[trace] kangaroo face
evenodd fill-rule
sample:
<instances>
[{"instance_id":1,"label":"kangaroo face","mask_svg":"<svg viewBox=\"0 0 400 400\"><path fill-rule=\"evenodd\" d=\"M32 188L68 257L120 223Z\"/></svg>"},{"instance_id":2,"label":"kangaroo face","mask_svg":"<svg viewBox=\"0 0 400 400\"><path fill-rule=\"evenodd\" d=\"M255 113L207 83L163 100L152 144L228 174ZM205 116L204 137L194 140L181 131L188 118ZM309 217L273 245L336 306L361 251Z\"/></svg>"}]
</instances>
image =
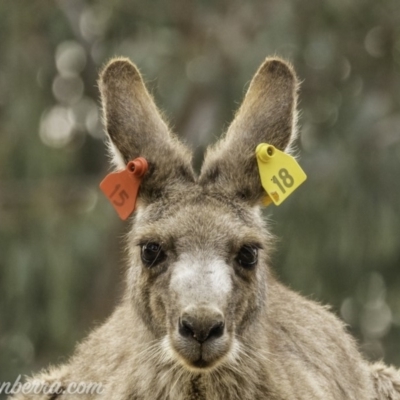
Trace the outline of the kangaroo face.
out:
<instances>
[{"instance_id":1,"label":"kangaroo face","mask_svg":"<svg viewBox=\"0 0 400 400\"><path fill-rule=\"evenodd\" d=\"M252 81L244 100L224 138L206 153L199 177L193 172L190 153L169 131L145 87L137 68L128 59L117 59L110 62L103 71L99 82L106 126L114 162L118 168L124 168L129 161L139 156L147 159L149 168L140 186L138 208L133 217L133 228L129 237L130 263L127 276L129 300L146 325L149 334L162 345L165 359L178 361L190 369L206 370L233 359L241 352L241 338L251 333L251 326L257 323L257 315L268 306L267 277L268 234L263 226L260 210L264 193L260 180L255 153L257 145L264 142L271 144L281 150L288 148L294 136L297 80L291 67L280 59L267 59L259 69Z\"/></svg>"},{"instance_id":2,"label":"kangaroo face","mask_svg":"<svg viewBox=\"0 0 400 400\"><path fill-rule=\"evenodd\" d=\"M262 234L263 225L257 211L236 204L229 205L207 193L200 187L193 187L181 195L185 198L165 211L162 215L153 214L154 205L139 213L130 239L132 258L129 284L132 289L133 303L139 305L140 315L157 338L167 337L166 351L190 368L210 368L229 355L234 356L243 333L264 306L266 295L266 256L269 245Z\"/></svg>"}]
</instances>

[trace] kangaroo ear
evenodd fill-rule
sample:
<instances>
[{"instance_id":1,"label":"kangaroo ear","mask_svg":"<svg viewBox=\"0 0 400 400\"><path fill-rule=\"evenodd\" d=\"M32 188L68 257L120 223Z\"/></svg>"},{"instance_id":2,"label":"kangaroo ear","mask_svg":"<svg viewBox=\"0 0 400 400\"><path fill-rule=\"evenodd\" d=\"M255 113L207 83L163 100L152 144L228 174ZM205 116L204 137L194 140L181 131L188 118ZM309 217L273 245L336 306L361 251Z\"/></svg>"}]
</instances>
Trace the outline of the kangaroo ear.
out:
<instances>
[{"instance_id":1,"label":"kangaroo ear","mask_svg":"<svg viewBox=\"0 0 400 400\"><path fill-rule=\"evenodd\" d=\"M191 164L191 154L176 138L171 135L154 102L147 90L140 74L135 65L125 58L117 58L110 61L101 73L99 81L105 126L109 137L111 141L110 146L114 162L118 168L124 168L129 161L140 156L146 158L149 164L149 169L141 185L141 196L150 201L177 185L188 182L194 182L194 176Z\"/></svg>"},{"instance_id":2,"label":"kangaroo ear","mask_svg":"<svg viewBox=\"0 0 400 400\"><path fill-rule=\"evenodd\" d=\"M199 179L200 184L208 186L213 190L228 192L230 196L236 196L255 204L262 198L265 193L261 185L255 153L257 145L261 143L270 143L280 150L287 150L295 136L297 92L298 82L293 69L289 64L279 58L267 58L253 78L243 102L225 136L213 147L207 151Z\"/></svg>"}]
</instances>

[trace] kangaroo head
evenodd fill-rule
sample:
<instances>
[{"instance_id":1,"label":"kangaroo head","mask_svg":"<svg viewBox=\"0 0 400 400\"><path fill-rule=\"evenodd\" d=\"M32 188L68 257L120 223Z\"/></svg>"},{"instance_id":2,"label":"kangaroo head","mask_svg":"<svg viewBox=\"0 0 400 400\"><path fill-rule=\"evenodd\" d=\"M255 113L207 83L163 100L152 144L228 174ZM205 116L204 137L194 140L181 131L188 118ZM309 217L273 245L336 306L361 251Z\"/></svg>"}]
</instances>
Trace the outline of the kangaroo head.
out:
<instances>
[{"instance_id":1,"label":"kangaroo head","mask_svg":"<svg viewBox=\"0 0 400 400\"><path fill-rule=\"evenodd\" d=\"M169 131L146 88L138 70L129 60L120 58L111 61L102 72L99 80L106 127L115 164L122 168L131 160L139 156L147 158L149 167L140 188L137 210L132 219L133 224L129 239L129 260L127 297L145 325L152 338L161 342L166 356L192 370L205 371L236 356L245 340L259 322L259 316L268 308L268 257L270 244L269 235L261 216L260 207L264 193L258 173L255 151L258 143L267 142L281 150L288 149L295 135L297 79L291 67L278 58L266 59L252 80L245 98L224 138L207 152L199 177L193 172L190 153Z\"/></svg>"}]
</instances>

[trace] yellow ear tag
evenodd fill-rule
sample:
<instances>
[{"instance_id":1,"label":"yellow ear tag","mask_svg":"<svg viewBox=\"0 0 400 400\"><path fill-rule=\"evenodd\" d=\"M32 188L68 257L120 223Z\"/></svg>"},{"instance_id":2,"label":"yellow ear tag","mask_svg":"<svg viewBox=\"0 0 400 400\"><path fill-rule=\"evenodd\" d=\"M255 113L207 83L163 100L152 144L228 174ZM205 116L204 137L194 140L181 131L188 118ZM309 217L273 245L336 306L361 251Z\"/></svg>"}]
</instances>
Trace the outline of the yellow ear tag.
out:
<instances>
[{"instance_id":1,"label":"yellow ear tag","mask_svg":"<svg viewBox=\"0 0 400 400\"><path fill-rule=\"evenodd\" d=\"M262 201L264 205L269 205L272 201L275 205L279 205L297 189L306 179L306 175L297 162L293 157L277 149L273 145L262 143L256 147L256 156L262 185L267 194L266 198Z\"/></svg>"}]
</instances>

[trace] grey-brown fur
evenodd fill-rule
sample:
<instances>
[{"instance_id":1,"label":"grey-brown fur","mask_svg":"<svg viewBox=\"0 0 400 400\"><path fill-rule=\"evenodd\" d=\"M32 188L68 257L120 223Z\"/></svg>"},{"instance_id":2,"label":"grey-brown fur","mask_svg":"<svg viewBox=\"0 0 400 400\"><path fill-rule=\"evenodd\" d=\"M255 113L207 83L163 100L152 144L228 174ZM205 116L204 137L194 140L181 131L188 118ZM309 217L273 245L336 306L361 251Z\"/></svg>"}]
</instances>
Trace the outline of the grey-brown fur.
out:
<instances>
[{"instance_id":1,"label":"grey-brown fur","mask_svg":"<svg viewBox=\"0 0 400 400\"><path fill-rule=\"evenodd\" d=\"M114 162L121 167L136 156L147 157L150 167L141 187L139 207L132 219L132 229L127 241L130 262L126 277L127 287L124 298L109 319L80 344L70 362L58 368L52 368L35 377L49 382L60 381L65 388L70 381L103 382L106 392L101 396L33 395L15 397L15 399L98 398L121 400L187 400L191 399L224 400L342 399L367 400L400 399L400 372L381 363L370 365L363 359L341 321L326 308L287 289L276 280L269 267L271 239L260 211L260 204L263 194L256 166L255 149L260 142L268 142L283 150L289 147L295 135L297 80L292 68L282 60L274 58L265 61L253 80L244 101L224 139L207 153L200 176L194 176L188 150L170 134L146 89L137 68L127 59L117 59L110 62L101 74L100 86L107 130L113 144ZM199 345L191 338L183 339L176 329L188 304L197 319L224 318L224 333ZM140 254L141 245L150 242L162 243L167 259L153 268L144 267ZM254 270L243 269L235 260L241 247L249 243L258 245L259 260ZM207 365L199 368L194 365L198 353Z\"/></svg>"}]
</instances>

